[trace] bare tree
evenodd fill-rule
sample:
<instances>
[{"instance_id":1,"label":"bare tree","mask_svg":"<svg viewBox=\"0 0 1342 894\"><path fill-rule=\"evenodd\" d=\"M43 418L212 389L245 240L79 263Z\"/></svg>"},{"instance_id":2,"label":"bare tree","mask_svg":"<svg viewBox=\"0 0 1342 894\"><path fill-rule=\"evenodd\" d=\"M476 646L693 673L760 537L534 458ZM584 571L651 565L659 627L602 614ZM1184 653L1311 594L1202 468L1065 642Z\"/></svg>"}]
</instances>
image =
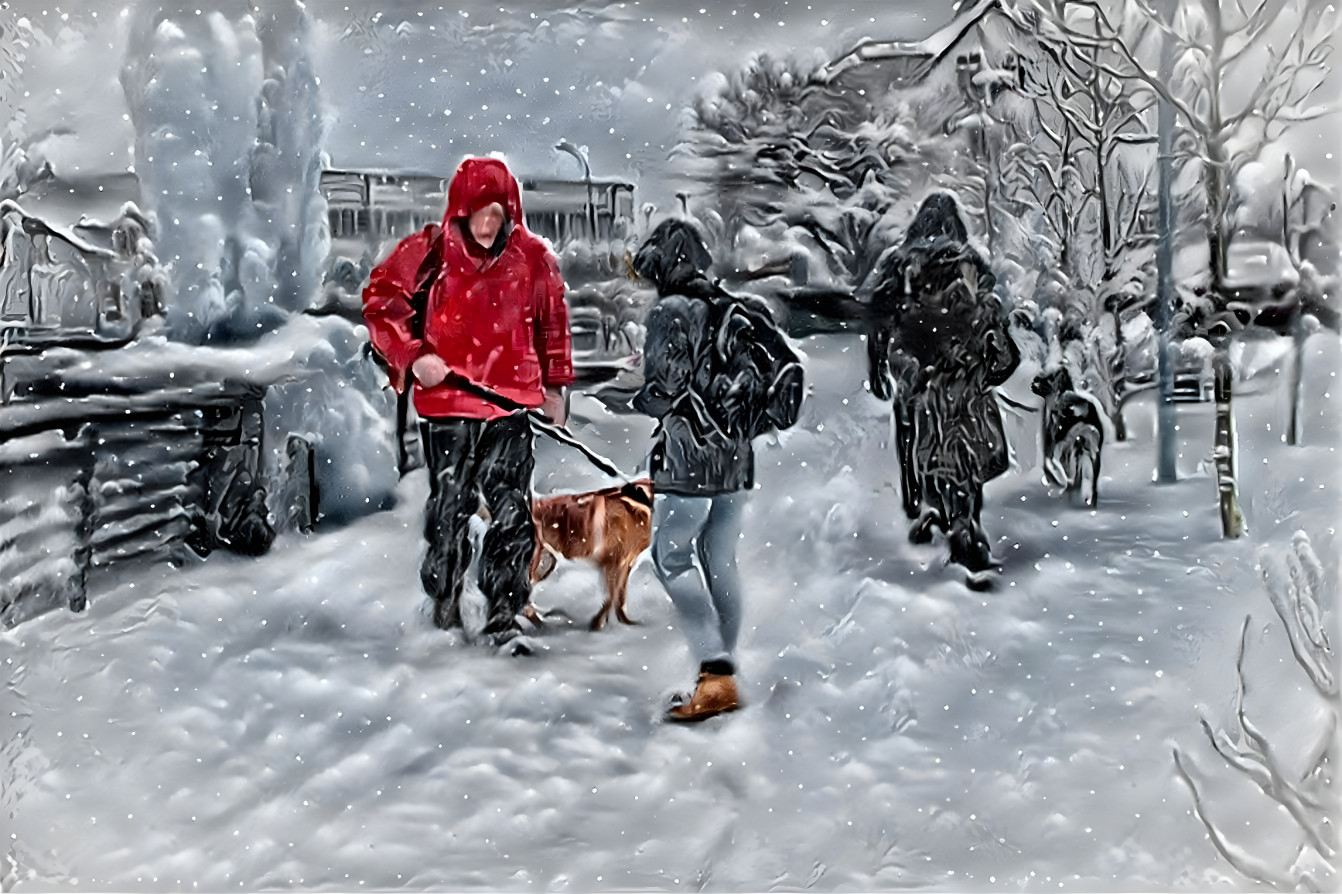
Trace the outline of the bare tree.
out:
<instances>
[{"instance_id":1,"label":"bare tree","mask_svg":"<svg viewBox=\"0 0 1342 894\"><path fill-rule=\"evenodd\" d=\"M1150 190L1153 160L1145 148L1157 139L1146 127L1145 114L1153 95L1131 79L1113 74L1113 51L1095 45L1076 45L1061 31L1038 28L1040 17L1057 18L1075 30L1095 29L1095 22L1060 0L1037 0L1007 10L1017 28L1016 49L1020 63L1019 93L1028 101L1028 112L1011 122L1014 140L1005 173L1018 196L1042 208L1057 249L1057 262L1068 284L1066 292L1088 331L1086 382L1103 403L1121 441L1126 435L1121 409L1128 389L1123 322L1149 305L1149 269L1153 263ZM1109 328L1109 336L1100 337L1101 327Z\"/></svg>"},{"instance_id":2,"label":"bare tree","mask_svg":"<svg viewBox=\"0 0 1342 894\"><path fill-rule=\"evenodd\" d=\"M1028 0L1042 12L1043 31L1082 50L1111 50L1115 61L1099 63L1105 72L1117 78L1137 78L1173 107L1193 140L1190 152L1201 168L1203 219L1208 255L1205 306L1190 308L1181 317L1216 346L1214 367L1217 414L1214 450L1224 536L1238 537L1245 524L1238 500L1233 412L1233 373L1226 344L1240 323L1228 307L1228 252L1234 229L1233 214L1237 175L1294 124L1316 119L1330 110L1310 103L1327 73L1336 8L1316 0L1201 0L1179 4L1172 17L1158 12L1145 0L1124 3L1112 0ZM1173 78L1165 79L1149 65L1155 41L1132 39L1131 22L1145 23L1141 35L1158 34L1175 49Z\"/></svg>"}]
</instances>

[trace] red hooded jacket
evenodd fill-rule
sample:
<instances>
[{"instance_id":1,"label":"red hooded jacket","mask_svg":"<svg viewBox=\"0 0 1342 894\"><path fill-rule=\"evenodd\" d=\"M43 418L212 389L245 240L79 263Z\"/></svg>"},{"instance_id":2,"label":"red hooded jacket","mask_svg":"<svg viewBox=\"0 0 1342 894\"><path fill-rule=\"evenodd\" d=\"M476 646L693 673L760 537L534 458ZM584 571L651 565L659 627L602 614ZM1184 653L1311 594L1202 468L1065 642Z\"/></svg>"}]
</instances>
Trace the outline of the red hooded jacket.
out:
<instances>
[{"instance_id":1,"label":"red hooded jacket","mask_svg":"<svg viewBox=\"0 0 1342 894\"><path fill-rule=\"evenodd\" d=\"M561 387L574 381L564 284L554 255L547 243L524 228L519 186L503 162L493 158L467 158L451 180L442 228L432 226L403 240L373 272L363 294L363 309L373 347L388 363L391 381L398 393L403 392L410 366L422 354L435 353L454 371L526 406L541 406L545 387ZM445 384L429 388L414 383L415 408L421 417L458 417L490 419L508 414L504 409ZM464 222L475 210L498 201L507 215L502 251L495 256L466 235ZM441 232L442 260L428 297L422 339L413 336L410 298L419 286L420 267Z\"/></svg>"}]
</instances>

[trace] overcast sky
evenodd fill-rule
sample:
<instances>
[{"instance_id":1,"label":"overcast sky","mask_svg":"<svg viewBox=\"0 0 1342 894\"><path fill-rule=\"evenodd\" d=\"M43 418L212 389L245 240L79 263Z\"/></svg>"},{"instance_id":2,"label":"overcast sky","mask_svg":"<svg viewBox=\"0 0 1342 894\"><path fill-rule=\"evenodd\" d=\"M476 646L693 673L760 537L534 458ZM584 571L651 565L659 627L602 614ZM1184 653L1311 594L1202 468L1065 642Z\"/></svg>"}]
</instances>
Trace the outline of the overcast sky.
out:
<instances>
[{"instance_id":1,"label":"overcast sky","mask_svg":"<svg viewBox=\"0 0 1342 894\"><path fill-rule=\"evenodd\" d=\"M312 0L306 4L313 22L310 53L331 119L327 148L334 166L450 173L463 155L502 152L518 173L580 175L578 161L553 149L561 138L588 148L593 175L638 181L641 201L667 202L676 184L661 182L684 107L716 72L735 70L754 52L833 58L867 35L880 39L919 39L946 23L953 13L947 0L830 3L823 0L777 0L721 5L704 0L633 0L573 5L539 0L441 5L392 0ZM118 75L125 56L126 30L134 17L117 5L97 11L29 0L13 0L10 7L38 22L50 42L29 49L24 76L28 133L52 130L42 146L59 171L126 171L132 162L133 136ZM1332 183L1338 159L1324 160L1338 143L1336 124L1302 127L1303 157ZM246 8L240 0L201 0L189 9Z\"/></svg>"},{"instance_id":2,"label":"overcast sky","mask_svg":"<svg viewBox=\"0 0 1342 894\"><path fill-rule=\"evenodd\" d=\"M333 166L450 172L464 155L502 152L518 172L578 176L579 162L553 148L562 138L588 148L593 175L629 178L649 188L666 167L667 151L674 145L681 111L714 72L738 68L752 52L832 57L868 34L883 38L917 39L943 25L953 13L945 0L831 3L788 0L734 4L656 0L571 5L552 2L438 4L316 0L306 4L313 21L311 55L332 120L327 146ZM25 67L28 132L53 131L42 146L59 171L126 171L132 162L133 136L118 76L125 55L126 31L134 16L115 6L97 12L30 0L17 0L12 7L38 24L51 42L30 49ZM200 2L204 10L237 4Z\"/></svg>"},{"instance_id":3,"label":"overcast sky","mask_svg":"<svg viewBox=\"0 0 1342 894\"><path fill-rule=\"evenodd\" d=\"M569 9L545 3L421 11L408 2L385 7L378 38L335 36L349 20L344 16L322 17L316 61L329 96L340 98L331 147L334 159L353 165L409 165L439 168L468 152L502 151L523 170L577 173L578 162L552 149L560 138L588 147L594 175L635 176L665 165L667 151L674 145L681 110L716 72L736 69L754 52L833 56L866 34L905 38L923 37L951 17L945 1L904 3L803 3L796 0L728 5L643 0ZM386 24L406 22L398 34Z\"/></svg>"}]
</instances>

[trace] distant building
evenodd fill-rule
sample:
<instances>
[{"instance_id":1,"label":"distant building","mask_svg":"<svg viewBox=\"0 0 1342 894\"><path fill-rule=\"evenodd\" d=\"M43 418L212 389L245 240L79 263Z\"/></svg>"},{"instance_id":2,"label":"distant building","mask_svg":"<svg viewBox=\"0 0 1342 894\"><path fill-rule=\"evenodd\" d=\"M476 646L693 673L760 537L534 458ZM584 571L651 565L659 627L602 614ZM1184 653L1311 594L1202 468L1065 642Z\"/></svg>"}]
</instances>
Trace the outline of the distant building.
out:
<instances>
[{"instance_id":1,"label":"distant building","mask_svg":"<svg viewBox=\"0 0 1342 894\"><path fill-rule=\"evenodd\" d=\"M331 234L335 239L402 237L440 220L445 209L450 178L429 174L324 170L319 187L327 200ZM519 177L526 227L560 246L574 240L620 238L634 231L634 184L612 179L572 180Z\"/></svg>"},{"instance_id":2,"label":"distant building","mask_svg":"<svg viewBox=\"0 0 1342 894\"><path fill-rule=\"evenodd\" d=\"M327 201L331 236L337 239L353 237L403 237L423 228L427 223L440 221L446 201L446 179L438 175L327 170L322 172L319 187Z\"/></svg>"},{"instance_id":3,"label":"distant building","mask_svg":"<svg viewBox=\"0 0 1342 894\"><path fill-rule=\"evenodd\" d=\"M977 30L989 14L999 9L999 0L977 0L958 13L947 25L925 39L914 41L862 39L851 49L822 68L818 76L835 87L863 90L901 88L909 88L925 83L935 72L948 70L941 64L958 52L954 74L963 81L970 66L981 64Z\"/></svg>"},{"instance_id":4,"label":"distant building","mask_svg":"<svg viewBox=\"0 0 1342 894\"><path fill-rule=\"evenodd\" d=\"M15 202L0 202L0 326L4 343L53 344L80 342L117 342L128 339L142 318L161 311L158 283L153 280L145 259L136 254L131 228L143 229L144 220L124 217L110 223L85 222L70 228L48 222Z\"/></svg>"},{"instance_id":5,"label":"distant building","mask_svg":"<svg viewBox=\"0 0 1342 894\"><path fill-rule=\"evenodd\" d=\"M634 184L612 179L593 179L590 184L582 180L523 178L521 182L523 207L528 229L551 240L556 246L587 237L595 227L594 238L602 241L631 235L634 231Z\"/></svg>"}]
</instances>

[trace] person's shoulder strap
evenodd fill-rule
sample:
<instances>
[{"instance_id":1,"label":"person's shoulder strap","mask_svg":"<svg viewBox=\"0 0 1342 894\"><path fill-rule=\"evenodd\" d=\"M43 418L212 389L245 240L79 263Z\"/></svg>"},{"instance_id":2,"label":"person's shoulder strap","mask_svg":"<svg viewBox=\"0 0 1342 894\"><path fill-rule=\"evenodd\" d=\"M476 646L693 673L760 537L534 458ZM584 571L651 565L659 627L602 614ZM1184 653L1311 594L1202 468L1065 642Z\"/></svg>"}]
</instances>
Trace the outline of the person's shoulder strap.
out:
<instances>
[{"instance_id":1,"label":"person's shoulder strap","mask_svg":"<svg viewBox=\"0 0 1342 894\"><path fill-rule=\"evenodd\" d=\"M424 228L424 232L428 239L429 248L418 269L416 279L418 291L431 283L441 266L443 258L444 238L444 229L440 224L430 223Z\"/></svg>"},{"instance_id":2,"label":"person's shoulder strap","mask_svg":"<svg viewBox=\"0 0 1342 894\"><path fill-rule=\"evenodd\" d=\"M750 297L735 297L733 306L750 321L755 339L772 354L787 359L795 359L795 354L787 343L782 329L778 324L767 304L760 298Z\"/></svg>"},{"instance_id":3,"label":"person's shoulder strap","mask_svg":"<svg viewBox=\"0 0 1342 894\"><path fill-rule=\"evenodd\" d=\"M444 231L441 225L431 222L424 230L429 239L429 248L416 273L416 287L410 299L413 315L410 322L410 326L413 337L421 339L424 337L424 320L426 316L429 293L441 267L443 258Z\"/></svg>"}]
</instances>

